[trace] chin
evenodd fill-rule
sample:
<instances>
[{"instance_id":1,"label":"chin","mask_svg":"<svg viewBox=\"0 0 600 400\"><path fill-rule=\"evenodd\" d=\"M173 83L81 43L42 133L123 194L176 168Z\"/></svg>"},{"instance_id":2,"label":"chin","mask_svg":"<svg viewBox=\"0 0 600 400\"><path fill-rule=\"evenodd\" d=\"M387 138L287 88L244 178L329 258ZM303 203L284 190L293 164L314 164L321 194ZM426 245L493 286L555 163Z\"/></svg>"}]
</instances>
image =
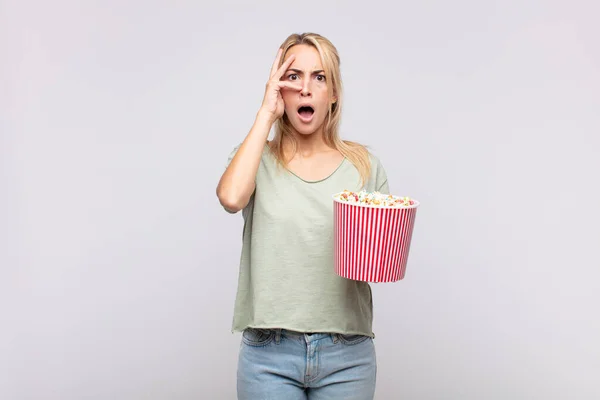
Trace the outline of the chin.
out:
<instances>
[{"instance_id":1,"label":"chin","mask_svg":"<svg viewBox=\"0 0 600 400\"><path fill-rule=\"evenodd\" d=\"M306 127L306 126L299 128L294 126L294 128L298 134L299 134L303 136L308 136L314 134L317 130L317 128Z\"/></svg>"},{"instance_id":2,"label":"chin","mask_svg":"<svg viewBox=\"0 0 600 400\"><path fill-rule=\"evenodd\" d=\"M303 136L308 136L313 134L321 128L324 123L324 120L320 124L316 121L312 121L310 124L306 124L300 121L290 121L293 128L297 133Z\"/></svg>"}]
</instances>

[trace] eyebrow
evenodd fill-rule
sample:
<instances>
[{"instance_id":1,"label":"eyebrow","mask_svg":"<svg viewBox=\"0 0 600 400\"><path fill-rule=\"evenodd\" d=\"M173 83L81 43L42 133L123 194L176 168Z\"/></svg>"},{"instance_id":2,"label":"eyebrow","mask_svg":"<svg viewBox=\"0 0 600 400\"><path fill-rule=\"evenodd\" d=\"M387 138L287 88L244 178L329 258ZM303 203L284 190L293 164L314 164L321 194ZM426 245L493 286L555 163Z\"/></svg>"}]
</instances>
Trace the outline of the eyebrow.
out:
<instances>
[{"instance_id":1,"label":"eyebrow","mask_svg":"<svg viewBox=\"0 0 600 400\"><path fill-rule=\"evenodd\" d=\"M290 68L285 72L290 71L292 71L299 74L303 73L303 71L296 69ZM322 73L325 71L323 70L316 70L311 73L315 74L318 73Z\"/></svg>"}]
</instances>

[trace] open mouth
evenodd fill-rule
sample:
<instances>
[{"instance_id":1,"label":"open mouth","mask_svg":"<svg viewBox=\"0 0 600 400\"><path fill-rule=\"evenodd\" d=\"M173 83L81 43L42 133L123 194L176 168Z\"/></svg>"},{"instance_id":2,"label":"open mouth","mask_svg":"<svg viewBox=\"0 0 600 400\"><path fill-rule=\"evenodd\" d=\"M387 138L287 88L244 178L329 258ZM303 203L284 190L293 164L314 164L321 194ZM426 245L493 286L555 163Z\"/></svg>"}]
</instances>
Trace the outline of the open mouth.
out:
<instances>
[{"instance_id":1,"label":"open mouth","mask_svg":"<svg viewBox=\"0 0 600 400\"><path fill-rule=\"evenodd\" d=\"M303 106L298 109L298 113L302 120L309 121L311 120L314 113L314 109L310 106Z\"/></svg>"}]
</instances>

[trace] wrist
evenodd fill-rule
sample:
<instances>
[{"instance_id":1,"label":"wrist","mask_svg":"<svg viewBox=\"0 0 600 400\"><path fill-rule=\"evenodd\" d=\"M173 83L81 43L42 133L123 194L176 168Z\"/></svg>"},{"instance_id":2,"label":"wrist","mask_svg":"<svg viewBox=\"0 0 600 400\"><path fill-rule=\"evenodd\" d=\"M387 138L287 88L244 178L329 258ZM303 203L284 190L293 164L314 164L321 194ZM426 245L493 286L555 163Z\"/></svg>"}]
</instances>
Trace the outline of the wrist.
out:
<instances>
[{"instance_id":1,"label":"wrist","mask_svg":"<svg viewBox=\"0 0 600 400\"><path fill-rule=\"evenodd\" d=\"M269 125L269 127L274 123L276 119L274 115L270 112L262 108L258 111L258 112L256 116L256 121L258 122L265 123Z\"/></svg>"}]
</instances>

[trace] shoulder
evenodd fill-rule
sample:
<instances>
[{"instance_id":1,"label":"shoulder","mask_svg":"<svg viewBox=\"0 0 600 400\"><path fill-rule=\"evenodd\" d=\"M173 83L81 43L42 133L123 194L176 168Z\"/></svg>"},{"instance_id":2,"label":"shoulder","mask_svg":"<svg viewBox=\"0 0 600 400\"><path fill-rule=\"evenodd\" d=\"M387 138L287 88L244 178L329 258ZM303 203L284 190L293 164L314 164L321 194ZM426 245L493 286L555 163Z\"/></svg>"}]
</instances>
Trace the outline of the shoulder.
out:
<instances>
[{"instance_id":1,"label":"shoulder","mask_svg":"<svg viewBox=\"0 0 600 400\"><path fill-rule=\"evenodd\" d=\"M227 161L226 166L230 166L229 165L243 143L240 143L234 147L230 152ZM265 154L270 153L270 147L268 143L269 142L266 142L262 153L262 157L266 156L265 155Z\"/></svg>"},{"instance_id":2,"label":"shoulder","mask_svg":"<svg viewBox=\"0 0 600 400\"><path fill-rule=\"evenodd\" d=\"M371 149L365 146L368 155L370 167L369 176L370 176L371 190L382 191L386 192L389 190L388 183L388 177L382 161L377 153Z\"/></svg>"},{"instance_id":3,"label":"shoulder","mask_svg":"<svg viewBox=\"0 0 600 400\"><path fill-rule=\"evenodd\" d=\"M372 168L377 169L383 169L383 164L381 160L378 155L377 155L371 151L368 152L370 163Z\"/></svg>"},{"instance_id":4,"label":"shoulder","mask_svg":"<svg viewBox=\"0 0 600 400\"><path fill-rule=\"evenodd\" d=\"M343 141L349 148L362 156L370 165L371 169L375 169L383 168L382 162L378 156L366 145L357 142L349 141Z\"/></svg>"},{"instance_id":5,"label":"shoulder","mask_svg":"<svg viewBox=\"0 0 600 400\"><path fill-rule=\"evenodd\" d=\"M381 186L387 179L387 174L385 169L381 160L377 155L370 151L369 152L369 158L371 166L371 177L376 183L377 187Z\"/></svg>"},{"instance_id":6,"label":"shoulder","mask_svg":"<svg viewBox=\"0 0 600 400\"><path fill-rule=\"evenodd\" d=\"M385 191L389 190L387 183L387 174L378 155L367 146L359 143L348 141L344 141L345 144L351 152L354 158L354 162L356 167L365 171L365 185L364 187L371 191L376 190L381 191Z\"/></svg>"},{"instance_id":7,"label":"shoulder","mask_svg":"<svg viewBox=\"0 0 600 400\"><path fill-rule=\"evenodd\" d=\"M234 156L242 145L243 143L242 141L235 146L233 148L230 152L230 156ZM264 146L263 153L263 154L270 151L270 142L268 141L266 141Z\"/></svg>"}]
</instances>

